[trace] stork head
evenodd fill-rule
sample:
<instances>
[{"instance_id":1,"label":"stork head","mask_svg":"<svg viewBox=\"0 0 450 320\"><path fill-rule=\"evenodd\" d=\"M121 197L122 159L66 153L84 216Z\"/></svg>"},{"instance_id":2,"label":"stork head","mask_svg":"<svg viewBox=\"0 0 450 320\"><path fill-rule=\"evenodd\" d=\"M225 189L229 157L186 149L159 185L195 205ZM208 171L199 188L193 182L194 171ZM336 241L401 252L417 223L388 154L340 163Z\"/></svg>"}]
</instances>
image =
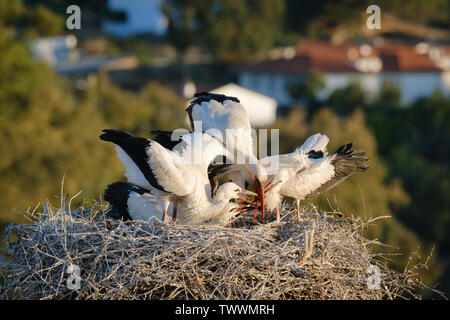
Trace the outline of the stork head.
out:
<instances>
[{"instance_id":1,"label":"stork head","mask_svg":"<svg viewBox=\"0 0 450 320\"><path fill-rule=\"evenodd\" d=\"M269 181L265 187L265 190L266 192L276 187L281 187L283 183L285 183L290 177L288 171L285 169L280 169Z\"/></svg>"},{"instance_id":2,"label":"stork head","mask_svg":"<svg viewBox=\"0 0 450 320\"><path fill-rule=\"evenodd\" d=\"M217 202L223 202L228 203L231 199L236 199L243 195L251 195L255 196L258 195L250 191L244 189L240 187L236 184L232 182L228 182L220 186L215 196L214 201Z\"/></svg>"}]
</instances>

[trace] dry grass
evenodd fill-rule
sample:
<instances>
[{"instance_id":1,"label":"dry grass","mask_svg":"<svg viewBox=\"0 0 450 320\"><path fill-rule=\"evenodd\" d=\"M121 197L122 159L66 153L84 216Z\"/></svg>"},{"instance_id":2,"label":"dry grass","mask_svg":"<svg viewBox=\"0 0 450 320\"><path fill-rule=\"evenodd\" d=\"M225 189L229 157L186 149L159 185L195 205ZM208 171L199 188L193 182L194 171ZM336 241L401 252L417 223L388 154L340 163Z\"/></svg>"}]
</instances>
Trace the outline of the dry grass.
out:
<instances>
[{"instance_id":1,"label":"dry grass","mask_svg":"<svg viewBox=\"0 0 450 320\"><path fill-rule=\"evenodd\" d=\"M124 223L104 217L105 206L98 204L88 209L80 209L72 212L66 208L54 209L46 203L44 213L25 214L33 221L25 225L11 225L7 227L8 241L6 253L0 256L0 270L3 274L4 283L0 290L0 299L18 298L23 299L377 299L420 298L417 292L424 287L417 275L417 268L408 268L402 273L390 270L382 260L369 250L376 242L367 240L361 236L362 229L373 221L348 221L337 218L333 214L319 213L309 208L299 224L295 224L295 212L289 208L284 208L281 223L254 224L251 215L241 217L234 221L232 228L223 228L206 225L192 227L174 226L157 221ZM81 273L80 289L76 290L67 288L68 267L73 264L79 266ZM369 289L367 284L370 264L379 266L381 274L381 289Z\"/></svg>"}]
</instances>

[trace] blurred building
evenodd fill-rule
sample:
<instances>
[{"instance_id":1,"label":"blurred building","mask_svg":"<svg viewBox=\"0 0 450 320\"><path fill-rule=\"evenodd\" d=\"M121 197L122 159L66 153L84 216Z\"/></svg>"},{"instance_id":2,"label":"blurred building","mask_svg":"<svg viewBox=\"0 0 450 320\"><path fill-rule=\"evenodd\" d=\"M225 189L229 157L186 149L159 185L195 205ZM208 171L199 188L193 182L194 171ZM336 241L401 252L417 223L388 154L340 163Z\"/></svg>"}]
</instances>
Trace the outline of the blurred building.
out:
<instances>
[{"instance_id":1,"label":"blurred building","mask_svg":"<svg viewBox=\"0 0 450 320\"><path fill-rule=\"evenodd\" d=\"M248 113L250 122L252 127L264 128L269 126L274 123L276 119L277 101L270 97L248 89L244 88L233 83L230 83L210 91L213 93L224 94L224 95L238 97L241 103Z\"/></svg>"},{"instance_id":2,"label":"blurred building","mask_svg":"<svg viewBox=\"0 0 450 320\"><path fill-rule=\"evenodd\" d=\"M325 98L336 89L348 86L352 82L357 82L371 96L376 94L384 81L388 80L397 85L402 91L402 101L408 103L420 97L430 95L436 90L440 90L445 94L450 94L450 84L448 80L448 72L430 57L430 51L422 52L413 46L393 45L384 45L377 47L366 45L332 45L326 42L307 41L301 43L296 49L295 53L283 51L266 60L243 66L238 69L238 81L239 85L266 95L276 99L281 106L290 106L296 102L291 98L287 89L290 85L301 82L310 73L315 71L323 74L325 84L325 88L318 94L319 98Z\"/></svg>"},{"instance_id":3,"label":"blurred building","mask_svg":"<svg viewBox=\"0 0 450 320\"><path fill-rule=\"evenodd\" d=\"M77 48L77 41L76 37L72 35L64 36L41 38L34 40L31 44L31 52L35 58L46 62L53 67L56 72L63 75L86 75L93 72L102 71L133 69L139 64L135 57L131 56L114 57L108 56L85 56L82 51Z\"/></svg>"},{"instance_id":4,"label":"blurred building","mask_svg":"<svg viewBox=\"0 0 450 320\"><path fill-rule=\"evenodd\" d=\"M157 35L165 35L167 28L167 20L161 9L162 0L108 0L108 7L110 10L123 13L125 17L125 21L106 21L102 22L102 28L105 32L115 36L121 37L134 36L134 35L150 33Z\"/></svg>"},{"instance_id":5,"label":"blurred building","mask_svg":"<svg viewBox=\"0 0 450 320\"><path fill-rule=\"evenodd\" d=\"M53 66L77 59L78 53L76 49L77 41L76 37L72 35L67 36L60 36L43 38L39 38L35 40L31 43L31 51L34 57L38 59L46 61L49 64Z\"/></svg>"}]
</instances>

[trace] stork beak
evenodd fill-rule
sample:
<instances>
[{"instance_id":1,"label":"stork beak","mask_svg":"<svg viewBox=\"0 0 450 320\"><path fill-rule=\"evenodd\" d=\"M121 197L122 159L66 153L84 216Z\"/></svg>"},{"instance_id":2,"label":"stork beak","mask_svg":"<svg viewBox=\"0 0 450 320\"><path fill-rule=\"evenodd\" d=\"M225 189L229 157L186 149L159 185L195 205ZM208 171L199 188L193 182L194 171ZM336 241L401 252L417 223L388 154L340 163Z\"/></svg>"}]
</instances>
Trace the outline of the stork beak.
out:
<instances>
[{"instance_id":1,"label":"stork beak","mask_svg":"<svg viewBox=\"0 0 450 320\"><path fill-rule=\"evenodd\" d=\"M272 176L268 181L265 186L264 189L265 193L266 192L275 186L277 184L273 184L274 177Z\"/></svg>"},{"instance_id":2,"label":"stork beak","mask_svg":"<svg viewBox=\"0 0 450 320\"><path fill-rule=\"evenodd\" d=\"M242 189L239 193L239 194L244 195L258 196L258 194L245 189Z\"/></svg>"},{"instance_id":3,"label":"stork beak","mask_svg":"<svg viewBox=\"0 0 450 320\"><path fill-rule=\"evenodd\" d=\"M276 184L270 183L267 185L266 186L264 189L265 191L266 192L272 189Z\"/></svg>"},{"instance_id":4,"label":"stork beak","mask_svg":"<svg viewBox=\"0 0 450 320\"><path fill-rule=\"evenodd\" d=\"M256 179L256 191L260 200L261 206L262 223L264 223L264 188L258 179Z\"/></svg>"}]
</instances>

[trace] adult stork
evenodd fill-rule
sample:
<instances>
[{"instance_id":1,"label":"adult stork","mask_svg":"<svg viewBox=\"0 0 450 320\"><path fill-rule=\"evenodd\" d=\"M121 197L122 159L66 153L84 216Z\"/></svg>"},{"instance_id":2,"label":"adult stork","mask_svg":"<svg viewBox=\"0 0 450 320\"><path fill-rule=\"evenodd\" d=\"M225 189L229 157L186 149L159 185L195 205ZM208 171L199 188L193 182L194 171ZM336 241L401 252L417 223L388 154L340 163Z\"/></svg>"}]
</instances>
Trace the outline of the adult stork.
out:
<instances>
[{"instance_id":1,"label":"adult stork","mask_svg":"<svg viewBox=\"0 0 450 320\"><path fill-rule=\"evenodd\" d=\"M116 182L111 184L110 184L104 192L104 199L110 203L111 209L108 213L109 216L116 219L123 219L124 221L131 220L148 220L154 217L159 218L164 207L164 202L154 197L148 190L130 183L122 182Z\"/></svg>"},{"instance_id":2,"label":"adult stork","mask_svg":"<svg viewBox=\"0 0 450 320\"><path fill-rule=\"evenodd\" d=\"M119 130L105 129L100 137L101 140L112 142L115 144L117 156L123 164L125 168L125 176L129 182L148 190L152 194L157 195L164 203L164 208L162 221L166 221L167 213L171 200L171 196L163 191L163 189L156 180L147 162L148 156L145 150L149 147L150 140L140 137L136 137L126 132ZM172 149L182 142L181 138L175 141L168 139L164 131L155 131L151 133L155 136L152 140L160 144L169 149ZM176 217L176 207L174 204L172 217Z\"/></svg>"},{"instance_id":3,"label":"adult stork","mask_svg":"<svg viewBox=\"0 0 450 320\"><path fill-rule=\"evenodd\" d=\"M174 206L178 206L178 215L172 218L184 224L196 224L210 220L214 222L222 222L237 214L239 208L238 204L229 201L238 198L242 194L254 194L232 183L223 184L218 190L214 199L210 195L210 186L207 172L209 163L219 155L226 155L226 150L221 143L207 134L193 132L182 136L182 141L172 150L165 148L159 143L153 140L138 137L122 131L114 130L104 130L105 133L100 137L104 140L113 142L125 152L128 158L122 156L126 163L127 177L132 177L141 184L148 183L153 187L152 194L156 197L165 201L174 202Z\"/></svg>"},{"instance_id":4,"label":"adult stork","mask_svg":"<svg viewBox=\"0 0 450 320\"><path fill-rule=\"evenodd\" d=\"M262 211L262 221L264 221L264 191L263 187L266 183L267 174L265 174L265 169L260 164L253 150L253 145L252 132L248 115L246 110L240 103L239 98L205 92L195 93L195 97L190 103L186 110L189 117L191 127L193 131L200 132L207 132L225 145L229 150L231 154L226 161L228 163L218 166L213 172L218 175L227 175L230 180L238 185L242 188L246 188L246 185L252 184L260 199Z\"/></svg>"},{"instance_id":5,"label":"adult stork","mask_svg":"<svg viewBox=\"0 0 450 320\"><path fill-rule=\"evenodd\" d=\"M271 210L275 209L277 220L279 220L279 208L283 197L289 197L294 198L296 203L297 219L299 219L299 204L301 200L314 198L323 192L335 186L356 172L366 170L370 167L363 162L368 160L364 151L353 152L352 147L352 143L348 143L339 147L331 156L327 156L326 147L329 140L325 135L317 134L308 138L304 144L293 153L279 156L280 168L273 178L266 190L266 201L267 209ZM269 161L265 157L262 161Z\"/></svg>"}]
</instances>

